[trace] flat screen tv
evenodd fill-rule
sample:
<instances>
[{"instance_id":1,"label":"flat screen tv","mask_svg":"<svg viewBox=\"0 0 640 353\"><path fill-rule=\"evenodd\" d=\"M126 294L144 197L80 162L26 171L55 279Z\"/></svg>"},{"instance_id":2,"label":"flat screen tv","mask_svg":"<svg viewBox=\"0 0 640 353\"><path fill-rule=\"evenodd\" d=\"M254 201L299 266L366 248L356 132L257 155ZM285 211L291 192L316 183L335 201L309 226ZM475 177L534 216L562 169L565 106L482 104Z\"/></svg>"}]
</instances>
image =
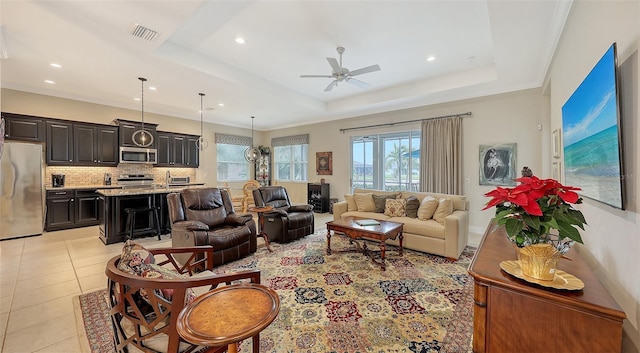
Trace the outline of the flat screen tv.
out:
<instances>
[{"instance_id":1,"label":"flat screen tv","mask_svg":"<svg viewBox=\"0 0 640 353\"><path fill-rule=\"evenodd\" d=\"M582 188L581 195L624 210L624 184L623 175L619 83L617 72L617 59L616 44L614 42L563 106L562 111L562 128L565 184Z\"/></svg>"}]
</instances>

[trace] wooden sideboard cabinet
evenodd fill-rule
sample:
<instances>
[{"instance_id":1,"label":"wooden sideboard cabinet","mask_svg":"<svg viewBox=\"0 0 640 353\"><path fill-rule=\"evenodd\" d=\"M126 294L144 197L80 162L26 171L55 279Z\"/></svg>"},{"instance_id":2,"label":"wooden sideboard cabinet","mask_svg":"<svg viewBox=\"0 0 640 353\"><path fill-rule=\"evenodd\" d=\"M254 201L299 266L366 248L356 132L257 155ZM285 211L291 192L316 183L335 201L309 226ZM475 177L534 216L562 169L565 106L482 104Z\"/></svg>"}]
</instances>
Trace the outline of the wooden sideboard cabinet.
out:
<instances>
[{"instance_id":1,"label":"wooden sideboard cabinet","mask_svg":"<svg viewBox=\"0 0 640 353\"><path fill-rule=\"evenodd\" d=\"M621 351L622 337L622 324L626 315L598 280L576 250L572 249L565 255L571 259L560 259L558 268L581 279L586 286L580 291L568 291L545 288L513 277L500 269L500 261L517 259L512 245L507 238L503 228L496 229L490 224L469 268L469 273L475 280L474 295L474 318L473 353L551 352L555 353L596 352L601 353Z\"/></svg>"}]
</instances>

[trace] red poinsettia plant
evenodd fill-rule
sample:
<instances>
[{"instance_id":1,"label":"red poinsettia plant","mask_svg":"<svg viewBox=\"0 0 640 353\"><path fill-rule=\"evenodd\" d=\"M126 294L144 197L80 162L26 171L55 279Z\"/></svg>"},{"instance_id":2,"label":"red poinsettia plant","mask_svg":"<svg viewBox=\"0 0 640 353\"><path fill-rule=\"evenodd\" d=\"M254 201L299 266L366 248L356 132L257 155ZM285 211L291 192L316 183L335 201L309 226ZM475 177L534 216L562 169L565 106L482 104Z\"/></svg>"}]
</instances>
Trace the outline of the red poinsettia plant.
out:
<instances>
[{"instance_id":1,"label":"red poinsettia plant","mask_svg":"<svg viewBox=\"0 0 640 353\"><path fill-rule=\"evenodd\" d=\"M519 183L516 187L510 188L499 187L484 195L492 198L482 210L496 206L496 213L494 220L498 226L504 226L509 239L519 247L539 243L551 243L561 252L565 253L574 242L584 243L577 228L584 230L585 219L581 211L574 209L572 204L581 204L582 198L575 192L582 189L565 185L553 179L542 179L533 176L516 179ZM552 230L556 230L557 235L552 234Z\"/></svg>"}]
</instances>

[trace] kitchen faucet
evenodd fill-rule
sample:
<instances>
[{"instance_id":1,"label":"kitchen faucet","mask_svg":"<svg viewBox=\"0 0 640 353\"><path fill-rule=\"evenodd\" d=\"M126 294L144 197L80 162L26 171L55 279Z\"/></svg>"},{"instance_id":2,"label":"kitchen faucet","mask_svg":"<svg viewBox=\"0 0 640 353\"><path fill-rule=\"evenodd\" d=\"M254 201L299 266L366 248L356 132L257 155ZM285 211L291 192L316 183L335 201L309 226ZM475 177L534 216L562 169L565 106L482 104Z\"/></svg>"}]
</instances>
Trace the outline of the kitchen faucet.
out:
<instances>
[{"instance_id":1,"label":"kitchen faucet","mask_svg":"<svg viewBox=\"0 0 640 353\"><path fill-rule=\"evenodd\" d=\"M166 186L168 189L170 182L170 171L168 170L167 169L165 177L166 181Z\"/></svg>"}]
</instances>

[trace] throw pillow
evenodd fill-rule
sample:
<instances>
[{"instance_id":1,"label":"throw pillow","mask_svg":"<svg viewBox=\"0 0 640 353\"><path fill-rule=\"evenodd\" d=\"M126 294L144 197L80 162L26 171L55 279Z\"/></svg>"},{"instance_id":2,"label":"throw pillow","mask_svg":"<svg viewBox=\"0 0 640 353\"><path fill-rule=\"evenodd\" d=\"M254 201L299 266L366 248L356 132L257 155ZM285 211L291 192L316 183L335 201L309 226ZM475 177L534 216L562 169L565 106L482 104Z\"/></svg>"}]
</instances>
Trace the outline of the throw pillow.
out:
<instances>
[{"instance_id":1,"label":"throw pillow","mask_svg":"<svg viewBox=\"0 0 640 353\"><path fill-rule=\"evenodd\" d=\"M344 196L347 203L347 211L357 211L357 206L354 199L353 194L345 194Z\"/></svg>"},{"instance_id":2,"label":"throw pillow","mask_svg":"<svg viewBox=\"0 0 640 353\"><path fill-rule=\"evenodd\" d=\"M411 196L406 199L406 209L405 207L406 216L412 218L416 218L418 217L417 213L420 205L420 200L418 200L415 196Z\"/></svg>"},{"instance_id":3,"label":"throw pillow","mask_svg":"<svg viewBox=\"0 0 640 353\"><path fill-rule=\"evenodd\" d=\"M381 213L385 212L385 207L387 198L388 199L395 199L397 198L397 194L385 195L378 195L374 194L372 195L375 206L375 212L377 213Z\"/></svg>"},{"instance_id":4,"label":"throw pillow","mask_svg":"<svg viewBox=\"0 0 640 353\"><path fill-rule=\"evenodd\" d=\"M127 240L123 247L121 256L117 266L119 270L137 276L144 278L174 279L185 278L183 275L165 268L156 264L154 256L145 248L141 245L131 240ZM156 289L154 293L170 301L173 295L173 289ZM151 304L150 295L147 289L142 288L139 294L147 303ZM192 289L188 288L186 292L185 300L187 303L193 300L196 296Z\"/></svg>"},{"instance_id":5,"label":"throw pillow","mask_svg":"<svg viewBox=\"0 0 640 353\"><path fill-rule=\"evenodd\" d=\"M431 196L426 196L421 202L419 209L418 207L417 215L420 220L427 220L433 217L433 215L436 210L438 206L438 199Z\"/></svg>"},{"instance_id":6,"label":"throw pillow","mask_svg":"<svg viewBox=\"0 0 640 353\"><path fill-rule=\"evenodd\" d=\"M438 206L433 216L434 220L441 224L444 224L445 218L453 212L453 205L450 199L446 198L442 198L444 199L440 199Z\"/></svg>"},{"instance_id":7,"label":"throw pillow","mask_svg":"<svg viewBox=\"0 0 640 353\"><path fill-rule=\"evenodd\" d=\"M373 200L373 194L371 193L358 193L354 194L354 199L357 206L357 210L361 212L374 212L375 210L375 204Z\"/></svg>"},{"instance_id":8,"label":"throw pillow","mask_svg":"<svg viewBox=\"0 0 640 353\"><path fill-rule=\"evenodd\" d=\"M151 264L155 263L155 259L153 255L145 248L141 245L131 240L127 240L124 245L122 251L119 263L118 264L118 269L132 274L132 268L140 266L144 264Z\"/></svg>"},{"instance_id":9,"label":"throw pillow","mask_svg":"<svg viewBox=\"0 0 640 353\"><path fill-rule=\"evenodd\" d=\"M406 199L387 199L385 205L385 209L384 214L391 217L402 217L406 216L405 208L406 206Z\"/></svg>"}]
</instances>

